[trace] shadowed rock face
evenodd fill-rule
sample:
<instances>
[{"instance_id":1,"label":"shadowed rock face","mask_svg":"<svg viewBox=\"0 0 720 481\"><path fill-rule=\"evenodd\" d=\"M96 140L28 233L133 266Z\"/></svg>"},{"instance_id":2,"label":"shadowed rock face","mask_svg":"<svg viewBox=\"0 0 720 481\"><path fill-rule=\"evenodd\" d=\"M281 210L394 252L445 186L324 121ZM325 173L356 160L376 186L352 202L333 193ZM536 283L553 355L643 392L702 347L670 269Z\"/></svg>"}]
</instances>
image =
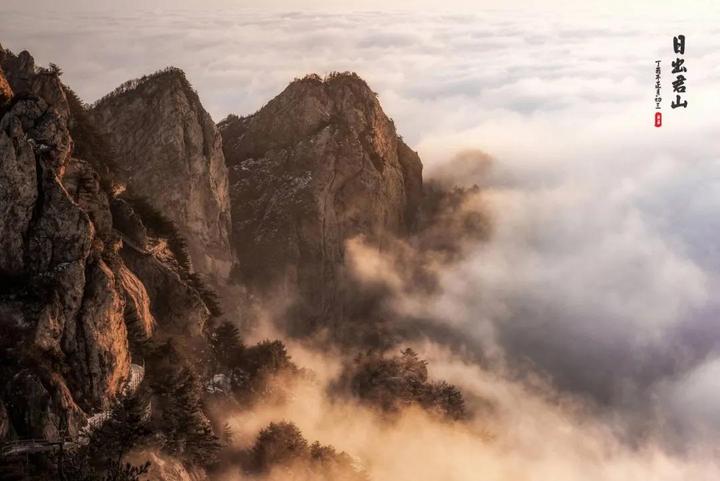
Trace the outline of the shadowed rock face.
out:
<instances>
[{"instance_id":1,"label":"shadowed rock face","mask_svg":"<svg viewBox=\"0 0 720 481\"><path fill-rule=\"evenodd\" d=\"M66 432L76 434L90 414L109 407L127 381L131 360L130 345L145 342L161 327L164 335L199 336L211 313L196 289L183 276L184 272L164 245L162 239L150 238L141 216L120 198L111 199L94 167L100 160L73 157L72 122L87 114L79 104L67 102L70 96L54 71L37 68L27 51L17 56L0 48L0 67L5 74L7 102L0 110L0 333L0 358L0 435L54 439ZM206 148L219 150L219 136L213 125L209 124L217 145ZM192 183L189 179L176 178L181 187Z\"/></svg>"},{"instance_id":2,"label":"shadowed rock face","mask_svg":"<svg viewBox=\"0 0 720 481\"><path fill-rule=\"evenodd\" d=\"M300 298L312 301L313 306L304 306L303 317L318 325L342 321L344 316L340 290L345 241L361 234L381 247L386 234L401 234L413 228L422 192L422 165L417 155L398 137L393 123L383 112L375 95L356 74L336 74L325 80L312 76L296 81L257 113L245 118L231 116L220 123L225 156L229 169L233 225L233 240L238 259L238 272L245 282L262 289L280 285Z\"/></svg>"},{"instance_id":3,"label":"shadowed rock face","mask_svg":"<svg viewBox=\"0 0 720 481\"><path fill-rule=\"evenodd\" d=\"M126 242L121 252L124 261L143 283L151 300L151 309L153 314L158 320L158 327L162 330L163 334L176 335L189 338L202 336L202 331L210 317L210 312L196 291L183 279L178 270L174 269L150 252L141 252ZM147 321L139 322L132 321L134 333L136 326L140 327L141 332L148 333Z\"/></svg>"},{"instance_id":4,"label":"shadowed rock face","mask_svg":"<svg viewBox=\"0 0 720 481\"><path fill-rule=\"evenodd\" d=\"M196 289L191 284L190 274L178 261L175 253L160 233L155 232L151 221L142 217L142 212L136 211L129 201L121 197L115 197L111 204L114 228L121 234L123 241L120 255L129 271L122 273L123 287L131 303L126 306L126 317L132 340L143 342L156 331L162 337L166 335L176 335L188 338L201 336L206 323L211 318L211 312ZM144 314L151 313L150 319Z\"/></svg>"},{"instance_id":5,"label":"shadowed rock face","mask_svg":"<svg viewBox=\"0 0 720 481\"><path fill-rule=\"evenodd\" d=\"M92 110L92 118L99 130L106 135L118 158L117 180L126 184L129 192L146 199L156 208L176 223L187 239L194 269L198 272L215 277L219 282L228 276L232 263L232 256L229 243L230 213L227 174L219 132L181 71L177 69L169 69L124 85L97 103Z\"/></svg>"},{"instance_id":6,"label":"shadowed rock face","mask_svg":"<svg viewBox=\"0 0 720 481\"><path fill-rule=\"evenodd\" d=\"M0 118L0 324L3 365L0 370L8 429L18 435L54 438L64 429L73 434L82 426L86 413L107 407L118 393L128 374L130 359L124 315L125 299L117 274L123 265L117 254L118 245L113 235L107 196L99 185L98 177L86 162L72 157L72 142L67 126L69 111L62 85L56 75L35 69L33 60L26 52L17 56L3 49L0 53L0 64L15 95Z\"/></svg>"}]
</instances>

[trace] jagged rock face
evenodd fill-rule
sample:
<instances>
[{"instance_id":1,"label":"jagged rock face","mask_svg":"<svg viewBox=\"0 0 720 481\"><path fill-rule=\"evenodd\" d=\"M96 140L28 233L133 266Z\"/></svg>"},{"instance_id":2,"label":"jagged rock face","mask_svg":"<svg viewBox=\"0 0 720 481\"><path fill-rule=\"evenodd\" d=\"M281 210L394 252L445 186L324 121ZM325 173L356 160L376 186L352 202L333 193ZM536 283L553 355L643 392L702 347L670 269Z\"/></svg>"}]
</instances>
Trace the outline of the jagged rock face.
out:
<instances>
[{"instance_id":1,"label":"jagged rock face","mask_svg":"<svg viewBox=\"0 0 720 481\"><path fill-rule=\"evenodd\" d=\"M1 399L0 401L0 439L5 439L10 429L10 423L8 415L7 410Z\"/></svg>"},{"instance_id":2,"label":"jagged rock face","mask_svg":"<svg viewBox=\"0 0 720 481\"><path fill-rule=\"evenodd\" d=\"M12 90L1 68L0 69L0 107L2 107L12 98L13 94Z\"/></svg>"},{"instance_id":3,"label":"jagged rock face","mask_svg":"<svg viewBox=\"0 0 720 481\"><path fill-rule=\"evenodd\" d=\"M116 253L120 242L113 238L111 216L106 195L100 188L97 175L86 162L72 157L72 142L67 127L67 104L62 86L56 75L36 71L30 54L13 55L0 49L0 61L13 91L31 94L14 100L0 119L0 330L5 334L0 345L4 361L0 373L5 386L2 395L12 429L17 435L54 438L63 430L75 434L84 422L86 412L106 408L119 392L128 375L130 358L124 315L127 298L117 274L124 265Z\"/></svg>"},{"instance_id":4,"label":"jagged rock face","mask_svg":"<svg viewBox=\"0 0 720 481\"><path fill-rule=\"evenodd\" d=\"M142 251L126 242L120 252L125 262L139 278L147 289L147 293L151 301L151 309L154 317L158 319L158 326L162 328L164 334L172 335L201 336L204 327L211 316L207 307L194 288L184 281L176 269L171 268L168 264L159 259L150 251Z\"/></svg>"},{"instance_id":5,"label":"jagged rock face","mask_svg":"<svg viewBox=\"0 0 720 481\"><path fill-rule=\"evenodd\" d=\"M96 235L105 242L109 242L112 236L113 220L110 210L108 196L101 190L99 176L86 161L72 157L65 167L62 183L67 192L83 211L87 213L95 229Z\"/></svg>"},{"instance_id":6,"label":"jagged rock face","mask_svg":"<svg viewBox=\"0 0 720 481\"><path fill-rule=\"evenodd\" d=\"M124 261L131 271L124 280L124 288L128 294L140 289L139 295L128 296L137 300L126 311L129 315L129 325L131 336L134 340L140 340L153 332L155 319L159 330L168 335L179 335L200 336L211 315L208 308L195 288L188 284L185 274L164 240L151 237L141 217L124 198L114 198L111 207L114 225L122 235L123 243L120 253ZM137 323L133 320L137 312L151 312L152 320L145 316L143 321Z\"/></svg>"},{"instance_id":7,"label":"jagged rock face","mask_svg":"<svg viewBox=\"0 0 720 481\"><path fill-rule=\"evenodd\" d=\"M345 241L360 234L381 245L384 235L402 233L412 228L422 192L422 165L417 155L398 137L393 124L383 112L375 95L355 74L339 74L324 81L315 76L296 81L258 112L247 118L229 117L220 124L226 160L229 167L233 221L233 237L242 277L253 285L270 286L280 281L290 288L297 288L301 298L312 300L310 316L324 322L343 318L342 303L338 296Z\"/></svg>"},{"instance_id":8,"label":"jagged rock face","mask_svg":"<svg viewBox=\"0 0 720 481\"><path fill-rule=\"evenodd\" d=\"M24 248L24 236L28 229L37 197L37 177L34 148L24 137L20 117L7 114L1 121L8 126L0 126L0 273L9 276L18 275L23 272L25 263ZM11 120L15 125L11 126Z\"/></svg>"},{"instance_id":9,"label":"jagged rock face","mask_svg":"<svg viewBox=\"0 0 720 481\"><path fill-rule=\"evenodd\" d=\"M78 316L72 321L65 324L64 351L72 358L86 362L77 362L71 374L76 390L80 390L86 405L99 405L107 407L109 401L118 394L123 382L127 377L130 361L127 333L123 317L124 309L124 300L114 273L102 259L87 265L86 282L82 306Z\"/></svg>"},{"instance_id":10,"label":"jagged rock face","mask_svg":"<svg viewBox=\"0 0 720 481\"><path fill-rule=\"evenodd\" d=\"M15 95L30 94L35 95L43 99L49 106L53 107L57 114L65 119L69 117L69 111L66 97L58 76L49 69L38 69L32 56L25 50L16 55L0 46L0 67L4 72L7 80Z\"/></svg>"},{"instance_id":11,"label":"jagged rock face","mask_svg":"<svg viewBox=\"0 0 720 481\"><path fill-rule=\"evenodd\" d=\"M180 70L170 69L127 85L98 102L92 112L93 118L100 129L108 138L119 157L118 179L126 183L129 191L148 200L152 205L175 222L186 237L195 271L220 279L228 276L233 261L229 243L230 213L227 174L218 130Z\"/></svg>"},{"instance_id":12,"label":"jagged rock face","mask_svg":"<svg viewBox=\"0 0 720 481\"><path fill-rule=\"evenodd\" d=\"M8 424L13 420L13 429L21 434L29 433L42 439L57 439L65 435L77 435L80 427L85 423L85 414L76 404L62 377L57 374L52 374L44 378L26 369L16 373L6 388L4 393L7 398Z\"/></svg>"},{"instance_id":13,"label":"jagged rock face","mask_svg":"<svg viewBox=\"0 0 720 481\"><path fill-rule=\"evenodd\" d=\"M125 244L130 244L136 246L138 250L147 250L148 233L141 217L137 214L129 203L123 199L119 198L114 198L111 207L114 225L122 234L125 238Z\"/></svg>"},{"instance_id":14,"label":"jagged rock face","mask_svg":"<svg viewBox=\"0 0 720 481\"><path fill-rule=\"evenodd\" d=\"M139 343L146 341L152 337L156 327L155 320L150 308L150 298L143 283L138 279L136 275L124 266L119 270L120 280L125 299L125 310L124 315L130 338Z\"/></svg>"}]
</instances>

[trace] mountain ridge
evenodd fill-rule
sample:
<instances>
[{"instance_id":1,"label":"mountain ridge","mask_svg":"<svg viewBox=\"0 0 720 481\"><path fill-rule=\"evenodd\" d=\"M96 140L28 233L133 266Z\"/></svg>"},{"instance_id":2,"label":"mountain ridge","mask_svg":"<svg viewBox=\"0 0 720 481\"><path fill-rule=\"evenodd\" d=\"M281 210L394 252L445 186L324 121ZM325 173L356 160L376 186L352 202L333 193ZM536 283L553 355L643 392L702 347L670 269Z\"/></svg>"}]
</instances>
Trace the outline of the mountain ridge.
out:
<instances>
[{"instance_id":1,"label":"mountain ridge","mask_svg":"<svg viewBox=\"0 0 720 481\"><path fill-rule=\"evenodd\" d=\"M246 347L239 327L249 312L279 299L260 298L266 285L250 278L228 279L229 269L254 274L249 259L269 272L268 282L281 285L296 303L277 317L293 319L295 325L276 325L280 333L301 337L335 330L326 347L341 339L350 350L365 348L368 338L347 336L347 328L356 322L379 350L362 363L343 362L344 381L332 388L339 402L357 402L386 416L397 416L402 406L415 406L433 416L459 422L467 417L461 393L452 386L429 380L425 362L409 349L401 357L389 355L376 340L383 335L371 322L363 324L347 300L353 294L345 260L345 242L361 234L377 248L414 230L423 191L421 159L402 141L368 85L355 74L334 74L324 80L314 75L296 81L250 118L229 117L216 128L182 71L174 67L125 83L92 106L85 105L60 79L60 69L36 67L31 55L0 50L0 86L7 77L6 104L0 108L0 326L9 335L0 341L0 353L11 362L0 367L0 441L38 438L52 445L67 436L73 441L70 459L37 457L37 476L96 480L107 474L135 481L115 459L138 461L139 474L146 458L158 464L151 473L163 481L212 479L221 464L257 475L288 465L328 479L368 479L346 454L318 443L310 445L293 423L271 423L259 432L254 445L239 451L231 443L224 424L227 414L281 401L298 382L314 382L308 372L295 364L281 341L265 341ZM300 447L291 465L282 453L286 444ZM381 384L367 387L377 374ZM88 433L89 421L100 423ZM227 158L222 135L228 139Z\"/></svg>"}]
</instances>

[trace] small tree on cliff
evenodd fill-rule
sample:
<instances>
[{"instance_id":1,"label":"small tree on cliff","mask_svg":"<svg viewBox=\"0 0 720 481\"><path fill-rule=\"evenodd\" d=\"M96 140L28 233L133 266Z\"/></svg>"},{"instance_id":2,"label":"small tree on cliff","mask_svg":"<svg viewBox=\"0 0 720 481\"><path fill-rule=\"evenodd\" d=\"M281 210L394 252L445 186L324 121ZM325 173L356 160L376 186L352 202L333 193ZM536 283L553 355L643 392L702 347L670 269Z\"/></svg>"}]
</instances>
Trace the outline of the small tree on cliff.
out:
<instances>
[{"instance_id":1,"label":"small tree on cliff","mask_svg":"<svg viewBox=\"0 0 720 481\"><path fill-rule=\"evenodd\" d=\"M57 478L61 481L139 481L149 468L150 462L138 466L123 462L122 458L130 451L147 440L152 433L148 422L149 400L146 395L141 394L118 401L113 407L109 418L100 426L87 434L87 444L62 459L58 467Z\"/></svg>"},{"instance_id":2,"label":"small tree on cliff","mask_svg":"<svg viewBox=\"0 0 720 481\"><path fill-rule=\"evenodd\" d=\"M241 360L245 348L240 338L240 334L238 328L232 323L225 321L216 328L210 335L210 343L213 356L220 366L230 369L237 367Z\"/></svg>"},{"instance_id":3,"label":"small tree on cliff","mask_svg":"<svg viewBox=\"0 0 720 481\"><path fill-rule=\"evenodd\" d=\"M108 420L95 430L90 433L88 446L91 456L95 459L113 459L120 463L123 456L136 446L149 438L153 434L148 422L149 418L150 401L147 395L141 392L136 395L128 397L118 401L113 408Z\"/></svg>"},{"instance_id":4,"label":"small tree on cliff","mask_svg":"<svg viewBox=\"0 0 720 481\"><path fill-rule=\"evenodd\" d=\"M182 368L177 374L168 379L163 383L156 386L156 393L160 396L162 413L161 426L166 438L164 449L172 454L185 459L194 465L206 466L214 464L221 446L219 438L215 435L209 422L202 411L201 394L201 388L192 372L186 368Z\"/></svg>"}]
</instances>

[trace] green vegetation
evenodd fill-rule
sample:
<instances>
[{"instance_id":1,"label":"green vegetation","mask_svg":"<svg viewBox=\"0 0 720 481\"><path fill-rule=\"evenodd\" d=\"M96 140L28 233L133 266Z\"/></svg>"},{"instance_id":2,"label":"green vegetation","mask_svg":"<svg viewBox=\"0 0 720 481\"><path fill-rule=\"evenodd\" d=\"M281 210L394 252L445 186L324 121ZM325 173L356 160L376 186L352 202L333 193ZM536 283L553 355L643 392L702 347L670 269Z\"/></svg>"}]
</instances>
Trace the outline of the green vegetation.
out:
<instances>
[{"instance_id":1,"label":"green vegetation","mask_svg":"<svg viewBox=\"0 0 720 481\"><path fill-rule=\"evenodd\" d=\"M153 206L151 202L143 197L132 195L122 196L141 218L150 235L165 239L179 266L183 270L186 275L190 273L192 268L186 240L175 223Z\"/></svg>"},{"instance_id":2,"label":"green vegetation","mask_svg":"<svg viewBox=\"0 0 720 481\"><path fill-rule=\"evenodd\" d=\"M213 317L219 317L223 314L219 297L213 288L209 286L201 275L192 271L191 258L188 249L187 242L176 223L171 220L151 204L147 199L137 196L129 195L123 197L140 217L144 226L148 229L149 235L165 239L180 269L180 274L189 285L195 289L208 308Z\"/></svg>"},{"instance_id":3,"label":"green vegetation","mask_svg":"<svg viewBox=\"0 0 720 481\"><path fill-rule=\"evenodd\" d=\"M101 104L115 99L127 93L137 89L151 80L160 79L164 77L178 77L186 84L189 89L192 89L183 71L175 66L168 66L153 73L136 79L132 79L125 82L120 85L112 91L95 102L91 107L94 108Z\"/></svg>"},{"instance_id":4,"label":"green vegetation","mask_svg":"<svg viewBox=\"0 0 720 481\"><path fill-rule=\"evenodd\" d=\"M153 368L149 373L149 380L153 402L153 414L152 425L158 433L162 450L193 465L202 466L210 466L216 463L221 444L204 412L202 400L203 392L199 377L170 340L162 344L150 349L146 358L146 363Z\"/></svg>"},{"instance_id":5,"label":"green vegetation","mask_svg":"<svg viewBox=\"0 0 720 481\"><path fill-rule=\"evenodd\" d=\"M303 371L293 363L284 344L278 340L273 341L265 340L253 346L247 347L241 342L238 329L229 322L223 322L210 335L211 348L218 372L225 373L230 380L232 392L236 399L242 404L250 404L261 398L267 400L281 398L286 394L284 390L292 380L303 375ZM272 383L273 378L280 375L286 376L282 387Z\"/></svg>"},{"instance_id":6,"label":"green vegetation","mask_svg":"<svg viewBox=\"0 0 720 481\"><path fill-rule=\"evenodd\" d=\"M123 457L136 447L148 442L153 432L148 421L149 407L149 400L146 395L141 394L127 398L118 400L112 409L109 417L99 428L89 431L85 436L85 442L76 450L67 454L59 459L56 476L59 481L138 481L149 469L149 463L138 466L123 462Z\"/></svg>"},{"instance_id":7,"label":"green vegetation","mask_svg":"<svg viewBox=\"0 0 720 481\"><path fill-rule=\"evenodd\" d=\"M254 444L244 455L243 469L250 474L262 474L271 472L275 468L285 468L293 472L293 479L307 479L327 481L365 481L369 478L363 471L355 467L352 458L343 452L338 453L333 447L320 445L317 441L310 445L295 425L287 422L270 424L259 433Z\"/></svg>"},{"instance_id":8,"label":"green vegetation","mask_svg":"<svg viewBox=\"0 0 720 481\"><path fill-rule=\"evenodd\" d=\"M70 115L68 126L73 142L73 155L90 163L99 176L101 186L108 195L112 195L112 180L118 167L115 154L106 136L98 131L88 112L88 107L70 87L63 85L68 104Z\"/></svg>"},{"instance_id":9,"label":"green vegetation","mask_svg":"<svg viewBox=\"0 0 720 481\"><path fill-rule=\"evenodd\" d=\"M462 393L454 386L443 381L433 382L428 380L427 362L419 358L413 350L408 348L398 356L388 357L377 354L358 355L353 365L347 367L336 388L340 391L349 393L369 405L376 407L386 413L397 413L404 407L415 405L446 419L455 420L467 419L468 415Z\"/></svg>"},{"instance_id":10,"label":"green vegetation","mask_svg":"<svg viewBox=\"0 0 720 481\"><path fill-rule=\"evenodd\" d=\"M219 296L213 288L209 286L203 277L197 273L193 272L187 274L187 281L198 293L213 317L219 317L223 315L222 309Z\"/></svg>"}]
</instances>

